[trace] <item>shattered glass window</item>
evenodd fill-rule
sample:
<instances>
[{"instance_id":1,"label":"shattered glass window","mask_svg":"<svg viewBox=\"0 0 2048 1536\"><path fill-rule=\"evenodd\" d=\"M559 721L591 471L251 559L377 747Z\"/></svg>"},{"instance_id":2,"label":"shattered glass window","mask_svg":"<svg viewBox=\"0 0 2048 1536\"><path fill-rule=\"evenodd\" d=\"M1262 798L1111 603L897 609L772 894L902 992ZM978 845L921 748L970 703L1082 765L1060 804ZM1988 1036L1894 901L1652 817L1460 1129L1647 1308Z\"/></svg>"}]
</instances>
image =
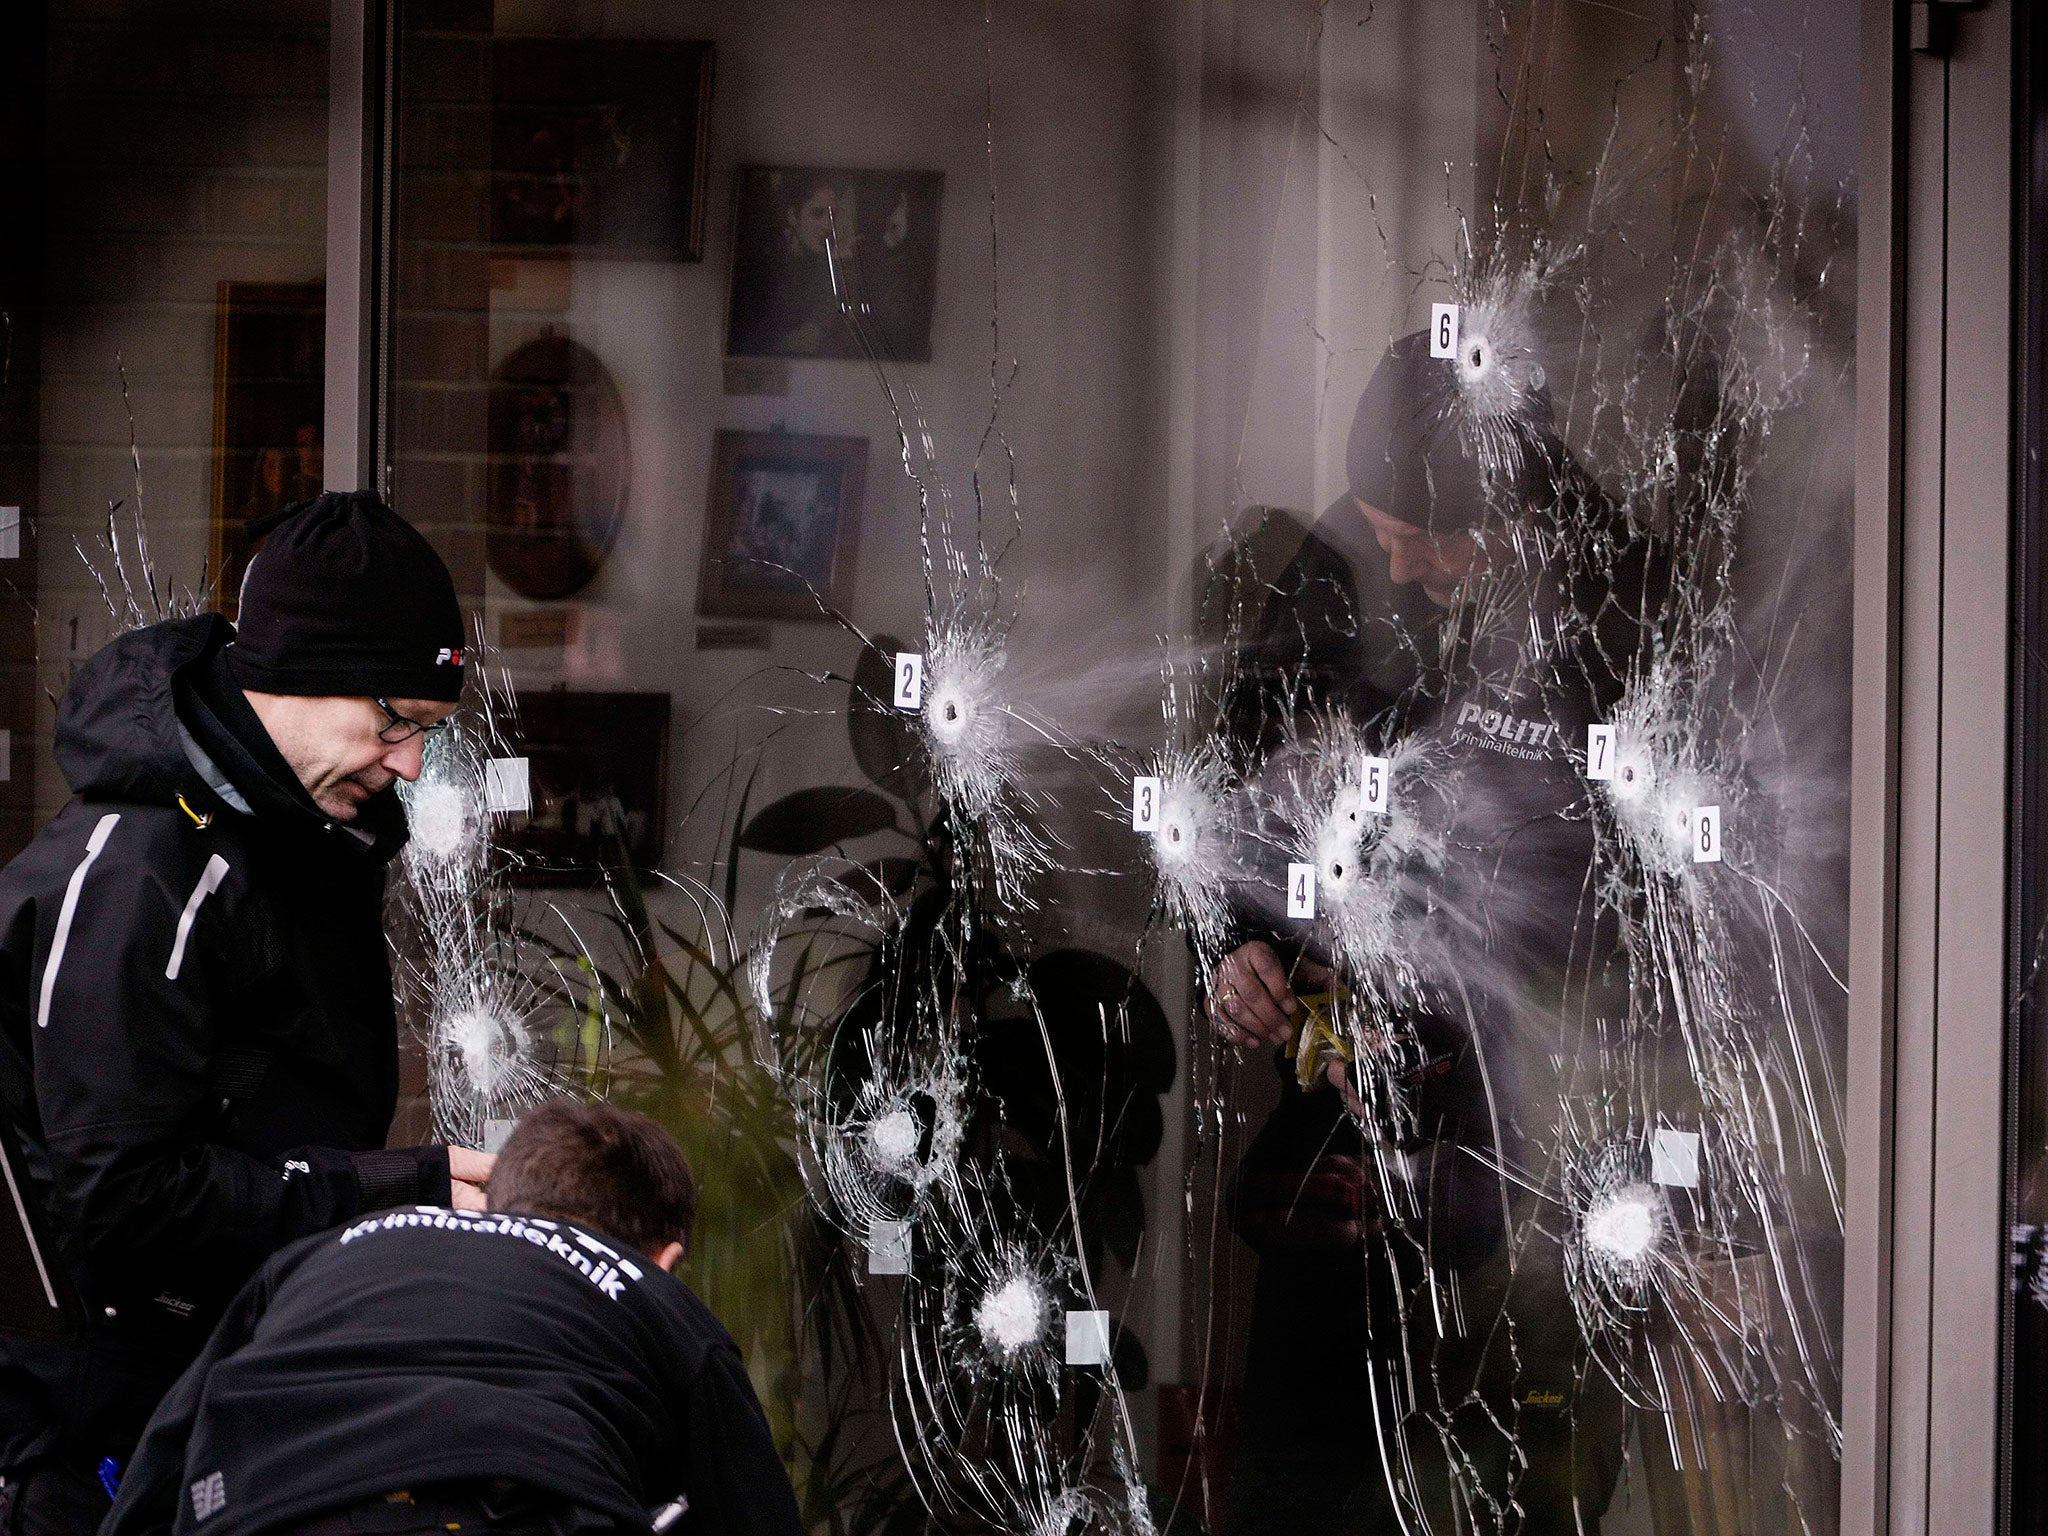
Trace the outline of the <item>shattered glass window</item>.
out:
<instances>
[{"instance_id":1,"label":"shattered glass window","mask_svg":"<svg viewBox=\"0 0 2048 1536\"><path fill-rule=\"evenodd\" d=\"M686 1277L737 1334L811 1517L837 1531L1833 1532L1839 1472L1856 8L1809 3L1359 3L636 6L442 0L403 13L388 406L389 493L455 566L489 682L414 787L400 911L419 1127L485 1145L540 1096L599 1093L657 1114L690 1150L706 1194Z\"/></svg>"}]
</instances>

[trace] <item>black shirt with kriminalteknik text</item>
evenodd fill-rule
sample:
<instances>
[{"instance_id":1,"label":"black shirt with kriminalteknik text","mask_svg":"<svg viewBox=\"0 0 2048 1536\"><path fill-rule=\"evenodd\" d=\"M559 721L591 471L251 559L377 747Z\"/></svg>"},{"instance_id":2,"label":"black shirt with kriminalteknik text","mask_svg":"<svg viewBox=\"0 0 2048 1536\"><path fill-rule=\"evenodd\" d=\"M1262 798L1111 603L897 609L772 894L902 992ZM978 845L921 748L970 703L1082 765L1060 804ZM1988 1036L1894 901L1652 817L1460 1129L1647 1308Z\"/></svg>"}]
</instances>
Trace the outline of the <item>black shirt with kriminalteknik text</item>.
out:
<instances>
[{"instance_id":1,"label":"black shirt with kriminalteknik text","mask_svg":"<svg viewBox=\"0 0 2048 1536\"><path fill-rule=\"evenodd\" d=\"M734 1341L691 1290L624 1244L566 1222L511 1214L474 1215L421 1206L371 1216L286 1249L265 1265L230 1306L203 1352L159 1407L125 1476L104 1536L254 1536L402 1488L509 1478L626 1530L647 1530L651 1512L684 1498L688 1508L670 1536L795 1536L801 1528L793 1492Z\"/></svg>"}]
</instances>

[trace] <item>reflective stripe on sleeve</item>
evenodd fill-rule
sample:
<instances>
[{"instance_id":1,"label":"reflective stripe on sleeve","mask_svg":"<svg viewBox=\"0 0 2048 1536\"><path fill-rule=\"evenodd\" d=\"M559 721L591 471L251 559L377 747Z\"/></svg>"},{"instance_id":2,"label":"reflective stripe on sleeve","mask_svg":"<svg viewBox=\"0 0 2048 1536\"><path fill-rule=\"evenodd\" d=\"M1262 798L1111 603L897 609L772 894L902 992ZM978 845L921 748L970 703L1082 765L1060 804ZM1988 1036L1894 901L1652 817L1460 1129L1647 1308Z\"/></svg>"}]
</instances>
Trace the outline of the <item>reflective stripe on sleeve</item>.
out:
<instances>
[{"instance_id":1,"label":"reflective stripe on sleeve","mask_svg":"<svg viewBox=\"0 0 2048 1536\"><path fill-rule=\"evenodd\" d=\"M210 857L202 875L184 907L176 929L174 944L165 973L167 979L176 980L179 976L188 940L198 912L206 897L218 889L230 867L222 856L216 853Z\"/></svg>"},{"instance_id":2,"label":"reflective stripe on sleeve","mask_svg":"<svg viewBox=\"0 0 2048 1536\"><path fill-rule=\"evenodd\" d=\"M43 977L37 1021L39 1028L47 1028L54 988L64 955L84 880L88 871L103 849L120 817L120 813L108 813L99 820L88 840L85 855L70 879L60 912L54 939Z\"/></svg>"}]
</instances>

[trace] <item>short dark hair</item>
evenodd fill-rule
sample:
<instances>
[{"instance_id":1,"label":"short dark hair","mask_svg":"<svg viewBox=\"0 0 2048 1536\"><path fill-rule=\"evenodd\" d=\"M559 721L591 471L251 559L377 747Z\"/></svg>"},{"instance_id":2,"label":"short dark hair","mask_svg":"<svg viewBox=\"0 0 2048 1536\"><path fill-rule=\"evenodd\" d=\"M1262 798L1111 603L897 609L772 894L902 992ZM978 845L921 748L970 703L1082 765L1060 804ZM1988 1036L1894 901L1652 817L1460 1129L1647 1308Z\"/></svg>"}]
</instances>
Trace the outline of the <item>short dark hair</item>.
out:
<instances>
[{"instance_id":1,"label":"short dark hair","mask_svg":"<svg viewBox=\"0 0 2048 1536\"><path fill-rule=\"evenodd\" d=\"M687 1158L671 1136L647 1116L608 1104L554 1100L527 1111L500 1152L488 1185L491 1210L554 1217L593 1227L651 1255L673 1240L688 1246L697 1206L695 1179Z\"/></svg>"}]
</instances>

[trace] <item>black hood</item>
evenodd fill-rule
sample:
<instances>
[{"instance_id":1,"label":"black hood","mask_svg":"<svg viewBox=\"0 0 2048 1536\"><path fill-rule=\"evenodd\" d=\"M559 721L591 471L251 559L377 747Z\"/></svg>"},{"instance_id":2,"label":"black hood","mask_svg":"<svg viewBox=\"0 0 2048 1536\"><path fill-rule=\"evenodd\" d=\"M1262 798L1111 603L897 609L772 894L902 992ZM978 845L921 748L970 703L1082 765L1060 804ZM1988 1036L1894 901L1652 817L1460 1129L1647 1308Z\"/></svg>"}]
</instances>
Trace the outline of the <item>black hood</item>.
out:
<instances>
[{"instance_id":1,"label":"black hood","mask_svg":"<svg viewBox=\"0 0 2048 1536\"><path fill-rule=\"evenodd\" d=\"M58 704L54 755L73 793L87 800L175 806L180 798L203 814L239 815L210 789L188 755L180 728L179 692L219 670L217 656L234 641L235 629L222 615L211 613L157 623L121 634L97 651L72 680ZM335 838L328 818L295 779L273 774L261 784L242 784L243 773L229 773L256 809L254 819L276 831L317 833L330 846L344 847L382 862L396 853L406 840L405 818L394 791L367 800L345 829L358 835Z\"/></svg>"}]
</instances>

